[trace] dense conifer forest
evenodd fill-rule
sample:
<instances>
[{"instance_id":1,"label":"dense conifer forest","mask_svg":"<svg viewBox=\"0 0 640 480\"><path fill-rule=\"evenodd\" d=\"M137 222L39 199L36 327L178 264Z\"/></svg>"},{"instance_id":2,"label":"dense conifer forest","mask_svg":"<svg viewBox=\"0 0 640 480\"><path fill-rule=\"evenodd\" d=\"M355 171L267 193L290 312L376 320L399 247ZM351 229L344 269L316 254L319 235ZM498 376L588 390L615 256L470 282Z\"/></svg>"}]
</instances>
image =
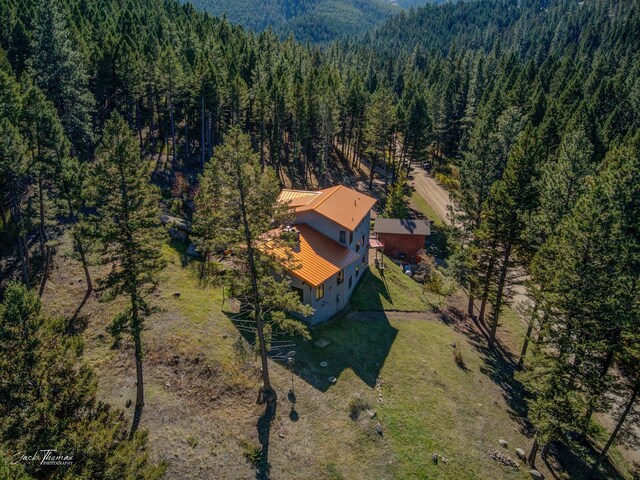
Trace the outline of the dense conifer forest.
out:
<instances>
[{"instance_id":1,"label":"dense conifer forest","mask_svg":"<svg viewBox=\"0 0 640 480\"><path fill-rule=\"evenodd\" d=\"M287 1L279 0L258 1L252 0L198 0L191 3L197 8L219 17L226 16L230 22L239 24L249 29L261 31L269 27L284 38L291 33L299 42L325 42L340 38L361 34L401 11L398 6L385 0L302 0Z\"/></svg>"},{"instance_id":2,"label":"dense conifer forest","mask_svg":"<svg viewBox=\"0 0 640 480\"><path fill-rule=\"evenodd\" d=\"M615 419L603 445L586 460L593 479L619 436L633 443L632 427L640 418L640 1L636 0L487 0L430 5L406 11L368 1L323 15L324 2L298 3L265 2L260 22L243 2L229 2L229 19L239 19L254 32L205 12L205 1L182 4L174 0L70 1L0 0L0 450L19 451L39 437L72 448L90 444L92 453L73 465L70 478L160 478L165 465L148 462L146 432L136 430L144 406L142 333L146 319L156 311L152 301L164 264L160 252L167 239L159 220L161 211L193 222L201 250L214 252L221 247L214 223L238 224L229 205L224 222L205 206L223 198L211 159L222 169L232 152L242 151L261 207L258 226L243 222L248 239L276 216L266 200L278 193L259 182L261 170L280 186L308 189L330 187L338 169L366 169L365 187L380 194L381 210L406 212L402 202L412 164L428 160L452 199L443 271L467 293L469 314L488 329L487 347L498 352L501 320L518 289L524 289L533 306L525 316L528 330L514 381L526 391L524 409L533 447L526 453L531 466L559 443L581 453L598 427L593 416L604 411ZM58 240L65 232L72 236L74 255L84 268L88 297L96 287L106 299L126 304L109 329L116 342L124 335L133 342L138 385L133 426L120 413L97 400L94 373L83 363L81 342L71 326L42 312L39 298L46 287ZM265 276L271 265L242 263L247 274L234 288L275 305L279 302L259 293L255 277ZM0 454L0 467L12 478L46 478L36 465L10 466ZM274 314L265 320L267 341L272 327L306 336L306 330ZM103 266L119 266L97 280L91 277L86 257L91 251ZM281 311L301 308L283 292ZM321 41L340 38L323 46L297 42L294 37ZM377 29L369 28L386 16L390 19ZM29 382L17 382L13 372L20 372ZM361 26L340 39L355 21ZM262 28L292 18L274 30ZM265 368L267 349L260 343ZM70 383L68 371L80 372ZM271 389L266 375L262 391ZM250 239L243 250L253 252Z\"/></svg>"}]
</instances>

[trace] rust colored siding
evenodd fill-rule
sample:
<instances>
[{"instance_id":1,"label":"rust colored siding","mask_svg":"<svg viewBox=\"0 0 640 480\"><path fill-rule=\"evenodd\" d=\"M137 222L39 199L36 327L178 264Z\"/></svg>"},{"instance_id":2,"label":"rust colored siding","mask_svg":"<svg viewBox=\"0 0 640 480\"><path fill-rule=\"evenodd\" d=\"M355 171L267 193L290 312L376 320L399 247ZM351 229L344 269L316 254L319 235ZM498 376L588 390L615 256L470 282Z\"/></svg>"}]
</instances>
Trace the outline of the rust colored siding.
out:
<instances>
[{"instance_id":1,"label":"rust colored siding","mask_svg":"<svg viewBox=\"0 0 640 480\"><path fill-rule=\"evenodd\" d=\"M415 262L417 252L425 247L426 235L408 235L400 234L378 233L378 238L384 245L384 253L391 257L398 257L402 254L406 255L406 260L410 262Z\"/></svg>"}]
</instances>

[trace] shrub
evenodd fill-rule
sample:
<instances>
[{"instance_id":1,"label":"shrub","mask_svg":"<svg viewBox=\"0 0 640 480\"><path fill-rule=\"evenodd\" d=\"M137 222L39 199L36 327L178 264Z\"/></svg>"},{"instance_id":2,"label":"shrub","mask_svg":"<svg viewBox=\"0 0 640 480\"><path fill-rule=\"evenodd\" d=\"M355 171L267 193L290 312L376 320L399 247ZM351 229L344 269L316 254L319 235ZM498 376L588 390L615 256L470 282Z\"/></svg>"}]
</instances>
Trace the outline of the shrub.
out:
<instances>
[{"instance_id":1,"label":"shrub","mask_svg":"<svg viewBox=\"0 0 640 480\"><path fill-rule=\"evenodd\" d=\"M199 444L198 439L192 436L188 436L187 438L187 442L190 447L194 448Z\"/></svg>"},{"instance_id":2,"label":"shrub","mask_svg":"<svg viewBox=\"0 0 640 480\"><path fill-rule=\"evenodd\" d=\"M349 415L352 420L357 420L361 412L365 411L370 409L370 404L365 400L358 394L350 399L348 407L349 411Z\"/></svg>"},{"instance_id":3,"label":"shrub","mask_svg":"<svg viewBox=\"0 0 640 480\"><path fill-rule=\"evenodd\" d=\"M466 367L462 352L462 351L457 343L454 348L453 353L454 359L457 365L462 369L466 369Z\"/></svg>"},{"instance_id":4,"label":"shrub","mask_svg":"<svg viewBox=\"0 0 640 480\"><path fill-rule=\"evenodd\" d=\"M243 457L255 467L259 464L262 451L262 447L254 444L246 440L242 440L241 444L243 451Z\"/></svg>"}]
</instances>

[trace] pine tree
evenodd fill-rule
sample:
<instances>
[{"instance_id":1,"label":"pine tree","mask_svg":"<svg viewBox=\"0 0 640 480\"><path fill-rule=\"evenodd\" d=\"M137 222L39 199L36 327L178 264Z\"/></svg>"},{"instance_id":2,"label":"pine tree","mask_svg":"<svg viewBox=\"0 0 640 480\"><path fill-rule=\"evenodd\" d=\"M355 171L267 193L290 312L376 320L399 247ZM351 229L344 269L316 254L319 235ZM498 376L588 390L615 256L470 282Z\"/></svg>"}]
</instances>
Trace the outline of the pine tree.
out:
<instances>
[{"instance_id":1,"label":"pine tree","mask_svg":"<svg viewBox=\"0 0 640 480\"><path fill-rule=\"evenodd\" d=\"M87 165L80 162L76 157L64 156L57 161L54 175L59 196L62 204L61 209L74 224L71 226L71 230L74 243L74 248L78 255L85 275L85 280L87 284L87 296L92 292L93 286L88 266L87 253L87 236L83 229L83 225L79 221L79 213L85 201L85 194L88 170Z\"/></svg>"},{"instance_id":2,"label":"pine tree","mask_svg":"<svg viewBox=\"0 0 640 480\"><path fill-rule=\"evenodd\" d=\"M535 256L532 268L533 281L541 287L541 306L546 318L544 340L538 347L539 353L525 379L541 415L549 415L557 405L565 405L566 409L550 419L533 418L535 427L555 432L546 442L561 439L567 429L587 433L591 416L594 412L608 407L605 396L617 385L610 373L616 359L633 353L625 339L637 339L638 311L638 274L640 263L640 240L637 211L639 206L638 155L640 140L636 138L629 145L611 152L600 175L587 183L588 189L581 197L572 212L563 220L557 233L546 242ZM539 382L526 381L544 369L554 372L552 376L561 378L556 390L549 391L555 381L549 379ZM631 374L631 390L633 395L636 377Z\"/></svg>"},{"instance_id":3,"label":"pine tree","mask_svg":"<svg viewBox=\"0 0 640 480\"><path fill-rule=\"evenodd\" d=\"M117 315L109 329L117 342L123 333L129 334L134 344L136 375L136 398L134 418L131 427L131 436L135 433L139 424L144 404L143 352L142 335L145 320L154 310L147 297L157 288L158 274L164 266L161 250L166 235L160 224L158 207L160 198L157 188L149 183L150 165L141 159L136 140L123 118L115 113L105 126L104 136L97 150L97 162L90 182L95 189L94 195L97 214L87 217L101 246L103 263L111 266L109 273L98 281L99 288L105 291L108 300L121 296L127 299L127 307Z\"/></svg>"},{"instance_id":4,"label":"pine tree","mask_svg":"<svg viewBox=\"0 0 640 480\"><path fill-rule=\"evenodd\" d=\"M489 341L489 345L493 348L499 317L503 304L508 296L509 270L513 262L514 249L526 247L523 235L536 204L537 198L536 178L540 156L540 145L534 131L530 128L524 132L511 152L503 178L492 186L490 195L484 207L483 219L478 235L484 244L496 250L500 257L496 259L498 267ZM488 277L485 282L492 281Z\"/></svg>"},{"instance_id":5,"label":"pine tree","mask_svg":"<svg viewBox=\"0 0 640 480\"><path fill-rule=\"evenodd\" d=\"M38 209L38 223L40 254L44 262L44 271L40 289L41 295L47 280L51 254L51 248L47 231L47 227L53 214L53 209L50 203L50 181L55 171L55 164L62 158L67 155L68 147L68 142L64 135L63 127L51 102L47 100L42 91L36 85L29 85L24 95L21 122L24 136L27 141L31 158L29 169L36 178L36 185Z\"/></svg>"},{"instance_id":6,"label":"pine tree","mask_svg":"<svg viewBox=\"0 0 640 480\"><path fill-rule=\"evenodd\" d=\"M252 150L249 137L234 127L227 135L225 141L216 151L200 179L200 188L196 201L196 213L195 225L198 232L204 236L211 249L218 248L232 249L237 266L234 272L234 289L244 307L244 311L255 324L257 344L261 360L263 385L260 392L259 401L265 400L270 404L276 397L270 382L268 356L271 334L275 329L307 336L306 328L299 322L286 317L284 311L292 311L307 315L311 313L310 307L301 304L298 295L291 290L287 279L277 280L273 273L281 272L277 277L283 277L281 260L273 253L291 245L291 238L272 232L273 225L285 225L289 217L287 206L277 203L279 188L274 171L268 168L262 171L258 155Z\"/></svg>"},{"instance_id":7,"label":"pine tree","mask_svg":"<svg viewBox=\"0 0 640 480\"><path fill-rule=\"evenodd\" d=\"M395 183L389 185L384 212L384 216L388 218L398 218L403 219L407 217L408 213L408 207L405 199L406 177L405 169L403 167Z\"/></svg>"},{"instance_id":8,"label":"pine tree","mask_svg":"<svg viewBox=\"0 0 640 480\"><path fill-rule=\"evenodd\" d=\"M568 130L563 137L558 150L557 158L546 163L541 174L541 201L540 209L544 217L544 222L547 234L553 233L563 218L571 209L584 189L584 178L589 175L594 167L592 158L594 149L584 130L580 128L575 130Z\"/></svg>"},{"instance_id":9,"label":"pine tree","mask_svg":"<svg viewBox=\"0 0 640 480\"><path fill-rule=\"evenodd\" d=\"M365 138L368 146L367 151L371 159L370 170L369 189L373 187L374 172L376 168L383 167L385 172L385 178L387 178L387 163L386 154L394 132L395 122L395 114L393 106L393 94L389 87L385 85L380 85L377 90L373 93L367 115L367 122L365 132Z\"/></svg>"},{"instance_id":10,"label":"pine tree","mask_svg":"<svg viewBox=\"0 0 640 480\"><path fill-rule=\"evenodd\" d=\"M121 412L97 401L97 381L94 373L81 359L83 345L80 337L66 336L64 321L59 318L52 318L42 313L40 300L19 283L8 283L0 308L0 433L5 447L14 452L34 452L46 446L57 450L59 455L73 455L72 465L55 469L32 462L25 463L23 473L29 477L58 479L83 478L114 480L121 478L136 478L142 480L151 480L161 478L165 466L149 464L146 433L141 433L129 442L126 435L126 424ZM0 459L0 477L4 471ZM12 474L8 478L21 478Z\"/></svg>"},{"instance_id":11,"label":"pine tree","mask_svg":"<svg viewBox=\"0 0 640 480\"><path fill-rule=\"evenodd\" d=\"M28 153L26 142L19 129L9 118L3 116L0 120L0 201L2 213L3 228L5 231L9 227L10 232L14 237L22 270L23 280L26 285L30 285L31 276L30 271L29 252L26 237L26 232L22 202L26 194L25 174L27 173ZM5 201L9 207L9 216L5 211L4 207Z\"/></svg>"},{"instance_id":12,"label":"pine tree","mask_svg":"<svg viewBox=\"0 0 640 480\"><path fill-rule=\"evenodd\" d=\"M93 144L92 115L95 108L95 100L88 88L88 78L84 68L84 63L73 45L60 3L55 0L51 2L45 1L40 2L35 26L33 50L31 61L32 75L36 83L55 106L60 119L76 153L86 157L91 153Z\"/></svg>"}]
</instances>

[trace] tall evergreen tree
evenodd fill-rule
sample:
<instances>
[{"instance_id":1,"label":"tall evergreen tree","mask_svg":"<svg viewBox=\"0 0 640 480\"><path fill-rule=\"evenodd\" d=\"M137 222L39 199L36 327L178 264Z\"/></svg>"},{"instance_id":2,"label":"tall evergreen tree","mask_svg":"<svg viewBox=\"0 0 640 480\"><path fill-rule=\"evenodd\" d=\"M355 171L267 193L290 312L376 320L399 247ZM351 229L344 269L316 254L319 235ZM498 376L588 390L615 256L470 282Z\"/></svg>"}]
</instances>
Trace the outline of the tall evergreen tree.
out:
<instances>
[{"instance_id":1,"label":"tall evergreen tree","mask_svg":"<svg viewBox=\"0 0 640 480\"><path fill-rule=\"evenodd\" d=\"M375 169L382 167L385 173L385 180L388 176L387 169L387 153L389 153L389 145L393 146L393 138L395 123L395 112L393 106L393 93L389 87L385 85L379 85L371 97L371 102L368 110L365 137L368 147L367 152L371 160L370 169L369 188L371 189L373 185L374 173Z\"/></svg>"},{"instance_id":2,"label":"tall evergreen tree","mask_svg":"<svg viewBox=\"0 0 640 480\"><path fill-rule=\"evenodd\" d=\"M96 401L97 382L93 371L80 360L83 346L80 337L67 337L63 320L49 317L42 313L40 300L19 283L8 283L0 307L0 434L2 438L1 448L20 454L32 454L43 448L55 449L58 455L70 455L74 459L70 465L58 467L43 466L38 462L27 462L22 465L25 478L49 478L53 479L84 478L111 480L126 478L149 480L161 478L165 466L151 464L148 460L146 433L140 433L131 440L127 440L126 423L121 412ZM0 477L4 473L0 460Z\"/></svg>"},{"instance_id":3,"label":"tall evergreen tree","mask_svg":"<svg viewBox=\"0 0 640 480\"><path fill-rule=\"evenodd\" d=\"M526 240L523 235L536 205L538 165L541 155L540 143L531 127L524 132L511 152L503 178L492 186L490 195L484 208L483 219L478 235L484 245L489 245L494 253L490 254L493 259L497 254L498 270L489 341L489 346L493 346L499 318L503 304L508 297L509 271L512 265L514 253L519 249L527 249ZM491 282L492 278L486 278L485 282Z\"/></svg>"},{"instance_id":4,"label":"tall evergreen tree","mask_svg":"<svg viewBox=\"0 0 640 480\"><path fill-rule=\"evenodd\" d=\"M83 61L73 44L63 11L63 7L58 0L40 2L36 19L31 61L32 75L36 83L55 106L65 131L73 146L75 153L86 156L92 151L93 138L92 117L95 106L95 100L88 88L88 80Z\"/></svg>"},{"instance_id":5,"label":"tall evergreen tree","mask_svg":"<svg viewBox=\"0 0 640 480\"><path fill-rule=\"evenodd\" d=\"M255 324L257 346L261 360L263 384L259 396L260 401L272 402L275 398L269 375L268 352L273 329L307 336L306 328L299 322L285 316L284 311L292 311L307 315L311 313L311 309L301 303L297 294L291 290L286 279L277 280L272 273L280 272L279 277L283 277L281 252L292 246L293 239L284 232L272 231L273 226L284 225L290 218L287 205L278 204L279 187L272 169L261 170L259 155L252 150L249 137L241 132L237 127L229 132L225 141L216 151L200 179L200 189L197 199L196 227L210 244L233 250L237 266L234 272L234 288L243 305L244 311Z\"/></svg>"},{"instance_id":6,"label":"tall evergreen tree","mask_svg":"<svg viewBox=\"0 0 640 480\"><path fill-rule=\"evenodd\" d=\"M388 218L398 218L402 219L407 217L408 213L408 207L405 199L406 177L405 169L403 167L395 183L389 185L384 212L384 216Z\"/></svg>"},{"instance_id":7,"label":"tall evergreen tree","mask_svg":"<svg viewBox=\"0 0 640 480\"><path fill-rule=\"evenodd\" d=\"M94 235L101 244L103 263L113 266L106 276L100 279L98 285L106 294L104 298L108 300L121 296L127 298L127 307L116 316L109 329L118 342L123 333L129 334L133 342L136 372L136 394L135 411L131 429L131 436L137 431L144 405L143 351L142 336L145 320L154 310L148 299L158 285L158 273L164 268L161 247L166 235L160 224L158 207L160 199L158 189L150 184L150 164L141 159L137 142L123 118L115 113L105 126L104 136L97 150L97 161L91 182L95 190L94 195L97 214L89 216L88 220L92 225Z\"/></svg>"}]
</instances>

